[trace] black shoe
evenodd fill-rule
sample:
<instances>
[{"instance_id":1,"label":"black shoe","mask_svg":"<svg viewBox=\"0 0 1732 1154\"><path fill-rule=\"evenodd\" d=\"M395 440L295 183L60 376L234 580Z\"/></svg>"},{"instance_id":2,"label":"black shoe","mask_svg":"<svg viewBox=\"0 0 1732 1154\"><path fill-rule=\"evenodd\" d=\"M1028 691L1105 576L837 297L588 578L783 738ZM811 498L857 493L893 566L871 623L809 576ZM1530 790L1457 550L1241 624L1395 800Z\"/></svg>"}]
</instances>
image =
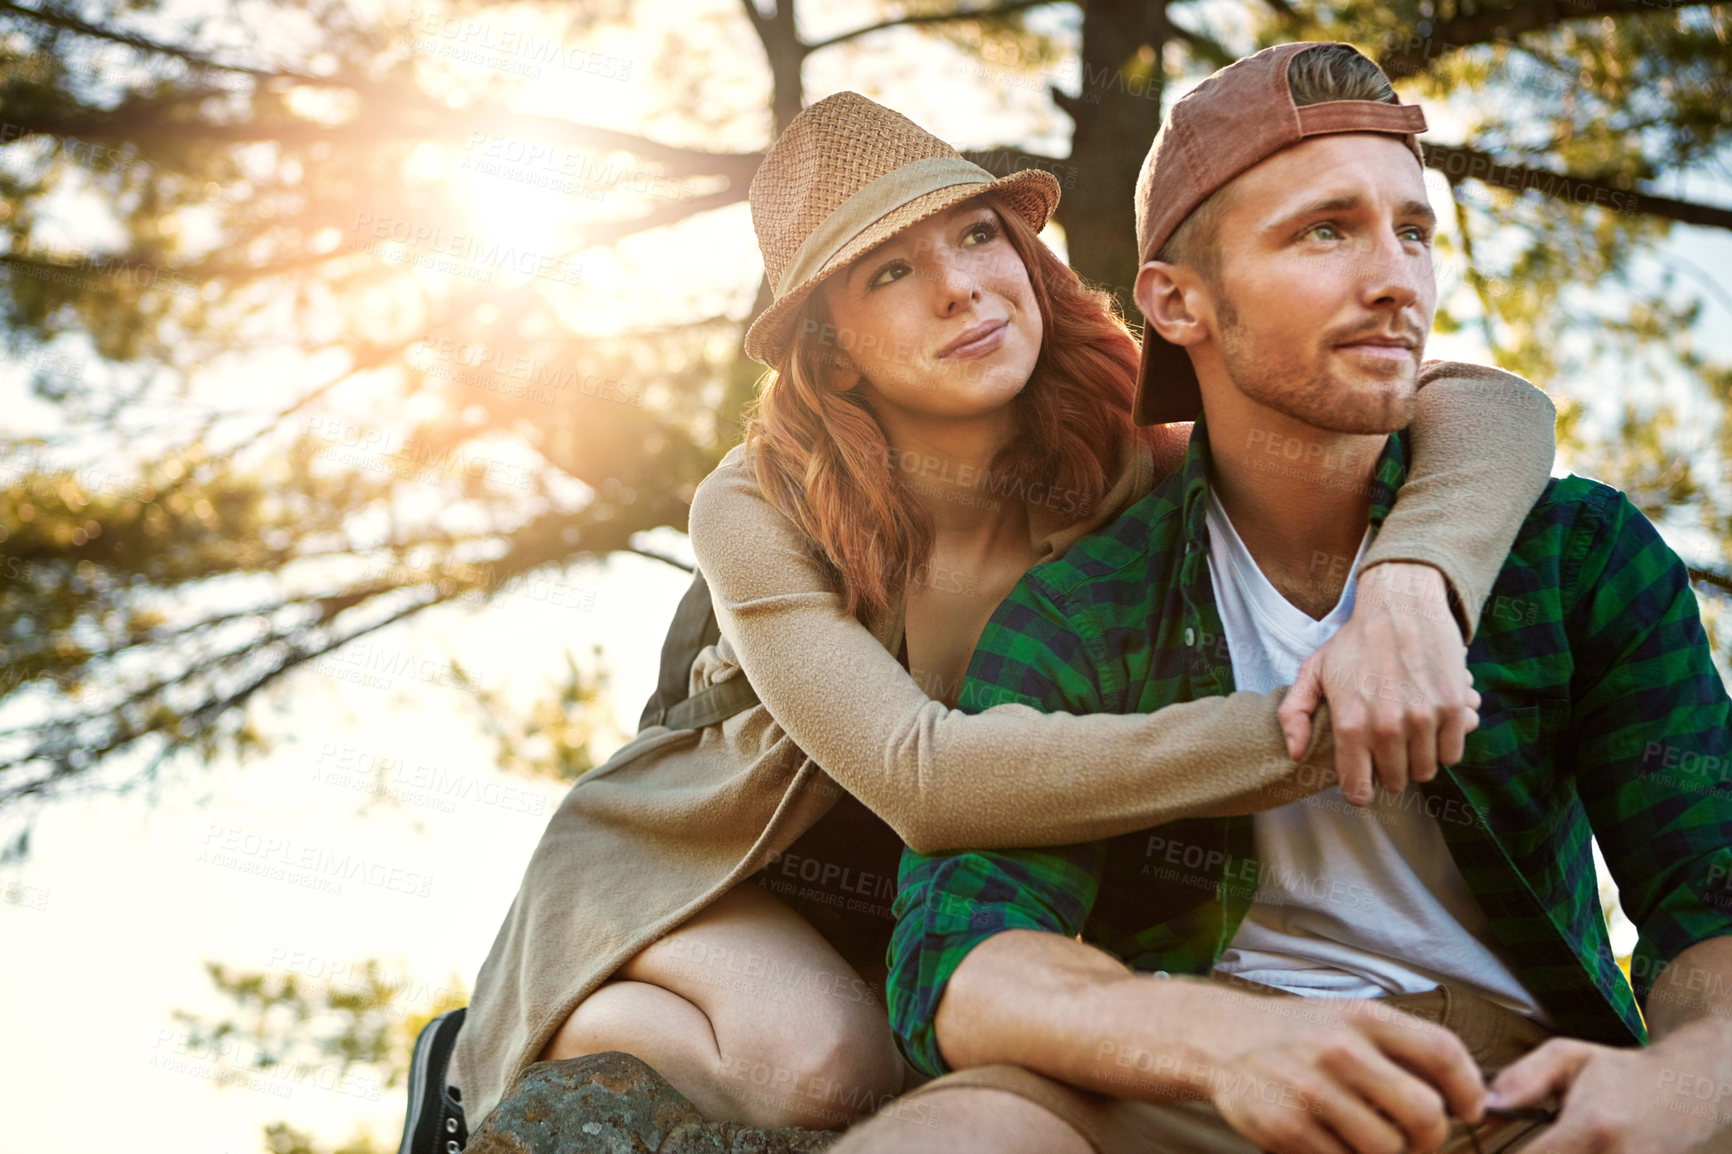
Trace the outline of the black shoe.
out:
<instances>
[{"instance_id":1,"label":"black shoe","mask_svg":"<svg viewBox=\"0 0 1732 1154\"><path fill-rule=\"evenodd\" d=\"M465 1009L460 1008L438 1015L422 1030L415 1043L409 1075L407 1116L399 1154L459 1154L467 1142L468 1133L458 1088L446 1084L446 1074L459 1030L465 1017Z\"/></svg>"}]
</instances>

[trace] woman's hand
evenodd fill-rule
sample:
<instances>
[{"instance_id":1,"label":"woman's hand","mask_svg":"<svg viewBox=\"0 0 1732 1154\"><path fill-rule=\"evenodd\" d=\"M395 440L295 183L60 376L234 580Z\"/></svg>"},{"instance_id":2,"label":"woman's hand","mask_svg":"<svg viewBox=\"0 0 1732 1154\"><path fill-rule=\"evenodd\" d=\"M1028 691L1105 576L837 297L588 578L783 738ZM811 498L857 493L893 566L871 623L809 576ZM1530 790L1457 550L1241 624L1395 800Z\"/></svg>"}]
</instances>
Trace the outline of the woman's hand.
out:
<instances>
[{"instance_id":1,"label":"woman's hand","mask_svg":"<svg viewBox=\"0 0 1732 1154\"><path fill-rule=\"evenodd\" d=\"M1298 761L1310 744L1312 716L1320 701L1329 701L1334 735L1336 769L1343 797L1357 806L1371 802L1375 783L1397 793L1411 781L1426 782L1434 779L1439 764L1452 765L1463 757L1465 735L1478 727L1480 696L1472 687L1460 630L1449 606L1443 573L1424 563L1390 562L1368 569L1360 581L1351 620L1301 665L1296 681L1277 711L1291 756Z\"/></svg>"}]
</instances>

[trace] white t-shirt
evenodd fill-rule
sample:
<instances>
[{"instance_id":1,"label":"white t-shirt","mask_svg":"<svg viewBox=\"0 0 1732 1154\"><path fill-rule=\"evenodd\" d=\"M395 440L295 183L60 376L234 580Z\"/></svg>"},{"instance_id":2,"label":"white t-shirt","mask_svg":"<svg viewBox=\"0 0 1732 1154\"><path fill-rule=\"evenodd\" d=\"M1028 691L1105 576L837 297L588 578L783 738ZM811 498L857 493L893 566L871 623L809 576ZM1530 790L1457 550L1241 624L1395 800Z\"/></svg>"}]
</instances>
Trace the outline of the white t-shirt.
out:
<instances>
[{"instance_id":1,"label":"white t-shirt","mask_svg":"<svg viewBox=\"0 0 1732 1154\"><path fill-rule=\"evenodd\" d=\"M1292 804L1253 815L1259 865L1256 901L1216 967L1225 972L1295 993L1339 997L1367 997L1426 991L1444 981L1545 1022L1539 1003L1523 986L1448 850L1439 823L1418 787L1411 785L1394 795L1378 786L1373 803L1357 809L1334 787ZM1207 513L1210 542L1208 560L1237 688L1261 692L1295 681L1300 663L1347 622L1353 611L1356 571L1373 536L1368 528L1338 604L1321 620L1313 619L1285 599L1264 576L1211 490Z\"/></svg>"}]
</instances>

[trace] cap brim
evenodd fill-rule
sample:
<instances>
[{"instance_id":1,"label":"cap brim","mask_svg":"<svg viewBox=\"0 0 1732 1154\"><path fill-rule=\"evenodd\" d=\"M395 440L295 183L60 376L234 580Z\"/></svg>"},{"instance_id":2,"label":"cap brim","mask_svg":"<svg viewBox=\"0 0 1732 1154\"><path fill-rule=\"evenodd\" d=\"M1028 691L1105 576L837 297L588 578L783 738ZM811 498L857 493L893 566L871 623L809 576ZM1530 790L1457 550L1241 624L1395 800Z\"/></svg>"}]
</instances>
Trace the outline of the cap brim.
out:
<instances>
[{"instance_id":1,"label":"cap brim","mask_svg":"<svg viewBox=\"0 0 1732 1154\"><path fill-rule=\"evenodd\" d=\"M1187 350L1162 339L1149 324L1145 326L1133 407L1133 422L1139 426L1195 421L1203 409L1200 386Z\"/></svg>"},{"instance_id":2,"label":"cap brim","mask_svg":"<svg viewBox=\"0 0 1732 1154\"><path fill-rule=\"evenodd\" d=\"M1030 168L988 183L947 186L907 202L868 226L821 267L816 274L775 301L750 325L743 344L748 357L772 367L783 358L793 339L799 312L811 292L832 274L905 229L962 202L986 194L996 194L1038 231L1044 227L1059 201L1060 183L1050 172Z\"/></svg>"}]
</instances>

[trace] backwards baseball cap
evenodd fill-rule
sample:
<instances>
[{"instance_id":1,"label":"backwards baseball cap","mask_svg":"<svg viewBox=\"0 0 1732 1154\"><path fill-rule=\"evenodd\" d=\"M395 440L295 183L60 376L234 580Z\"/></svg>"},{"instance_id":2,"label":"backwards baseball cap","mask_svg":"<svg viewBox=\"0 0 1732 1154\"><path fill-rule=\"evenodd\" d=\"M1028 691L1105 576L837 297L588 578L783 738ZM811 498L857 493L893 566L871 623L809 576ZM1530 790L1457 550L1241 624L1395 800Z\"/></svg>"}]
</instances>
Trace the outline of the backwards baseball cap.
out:
<instances>
[{"instance_id":1,"label":"backwards baseball cap","mask_svg":"<svg viewBox=\"0 0 1732 1154\"><path fill-rule=\"evenodd\" d=\"M1306 42L1270 47L1214 73L1172 107L1143 164L1135 202L1140 264L1154 259L1183 221L1212 194L1261 161L1310 137L1342 133L1381 133L1402 137L1422 166L1424 161L1415 135L1427 130L1423 111L1416 105L1364 100L1340 100L1297 107L1286 82L1293 57L1332 42ZM1194 420L1203 406L1199 384L1187 350L1163 339L1151 323L1145 329L1132 418L1140 425Z\"/></svg>"}]
</instances>

